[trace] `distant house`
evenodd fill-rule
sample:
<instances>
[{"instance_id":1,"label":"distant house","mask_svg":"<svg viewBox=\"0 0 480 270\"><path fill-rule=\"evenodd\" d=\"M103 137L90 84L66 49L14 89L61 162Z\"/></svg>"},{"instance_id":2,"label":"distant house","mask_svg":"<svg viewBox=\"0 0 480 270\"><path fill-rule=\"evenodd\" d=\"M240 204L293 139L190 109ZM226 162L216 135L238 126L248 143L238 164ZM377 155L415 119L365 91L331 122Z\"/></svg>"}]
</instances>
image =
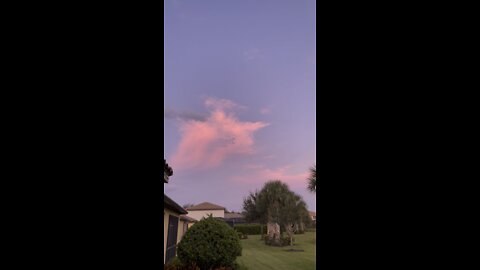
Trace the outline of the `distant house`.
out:
<instances>
[{"instance_id":1,"label":"distant house","mask_svg":"<svg viewBox=\"0 0 480 270\"><path fill-rule=\"evenodd\" d=\"M204 202L191 207L187 208L188 212L188 216L197 220L201 220L202 218L206 217L211 214L212 216L216 218L223 219L225 218L225 207L221 206L208 202Z\"/></svg>"},{"instance_id":2,"label":"distant house","mask_svg":"<svg viewBox=\"0 0 480 270\"><path fill-rule=\"evenodd\" d=\"M182 232L181 236L179 238L178 242L179 242L188 229L192 226L193 226L194 222L195 223L199 221L195 219L190 217L190 216L185 215L181 215L180 217Z\"/></svg>"},{"instance_id":3,"label":"distant house","mask_svg":"<svg viewBox=\"0 0 480 270\"><path fill-rule=\"evenodd\" d=\"M316 212L309 211L309 214L311 219L314 223L315 225L316 223Z\"/></svg>"},{"instance_id":4,"label":"distant house","mask_svg":"<svg viewBox=\"0 0 480 270\"><path fill-rule=\"evenodd\" d=\"M165 194L164 195L164 263L169 262L172 258L176 256L176 250L177 244L181 239L185 232L184 227L187 222L187 230L189 221L184 217L182 220L181 216L189 213L179 205ZM168 165L165 160L164 173L164 183L168 183L169 177L173 175L173 170Z\"/></svg>"},{"instance_id":5,"label":"distant house","mask_svg":"<svg viewBox=\"0 0 480 270\"><path fill-rule=\"evenodd\" d=\"M243 214L237 213L233 213L225 212L225 216L224 219L226 223L233 227L235 224L239 224L246 223L246 220Z\"/></svg>"}]
</instances>

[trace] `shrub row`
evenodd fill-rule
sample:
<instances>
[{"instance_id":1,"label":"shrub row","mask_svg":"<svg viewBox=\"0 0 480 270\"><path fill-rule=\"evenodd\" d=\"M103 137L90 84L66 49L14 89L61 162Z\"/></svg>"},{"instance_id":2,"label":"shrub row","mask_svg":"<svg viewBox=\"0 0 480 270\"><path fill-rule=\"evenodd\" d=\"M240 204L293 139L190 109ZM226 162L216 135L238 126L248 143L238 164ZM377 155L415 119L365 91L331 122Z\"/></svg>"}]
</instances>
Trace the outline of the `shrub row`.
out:
<instances>
[{"instance_id":1,"label":"shrub row","mask_svg":"<svg viewBox=\"0 0 480 270\"><path fill-rule=\"evenodd\" d=\"M266 233L267 231L267 227L266 225L254 224L238 224L240 225L235 225L234 228L236 231L246 235L261 235L262 229L263 226L263 233Z\"/></svg>"}]
</instances>

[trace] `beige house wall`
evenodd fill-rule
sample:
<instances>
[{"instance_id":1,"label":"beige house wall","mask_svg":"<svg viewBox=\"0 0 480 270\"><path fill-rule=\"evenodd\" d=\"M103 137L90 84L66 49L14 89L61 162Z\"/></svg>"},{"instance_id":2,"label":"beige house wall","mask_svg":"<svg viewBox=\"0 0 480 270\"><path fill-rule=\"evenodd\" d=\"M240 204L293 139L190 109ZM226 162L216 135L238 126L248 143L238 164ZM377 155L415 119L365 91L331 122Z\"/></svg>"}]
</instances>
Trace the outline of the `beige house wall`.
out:
<instances>
[{"instance_id":1,"label":"beige house wall","mask_svg":"<svg viewBox=\"0 0 480 270\"><path fill-rule=\"evenodd\" d=\"M199 221L204 217L206 217L210 214L212 214L213 217L219 217L224 218L225 214L225 211L223 210L188 210L188 216L195 219Z\"/></svg>"},{"instance_id":2,"label":"beige house wall","mask_svg":"<svg viewBox=\"0 0 480 270\"><path fill-rule=\"evenodd\" d=\"M184 231L184 227L185 221L181 220L179 220L178 226L177 243L178 244L181 240L182 239L185 232Z\"/></svg>"}]
</instances>

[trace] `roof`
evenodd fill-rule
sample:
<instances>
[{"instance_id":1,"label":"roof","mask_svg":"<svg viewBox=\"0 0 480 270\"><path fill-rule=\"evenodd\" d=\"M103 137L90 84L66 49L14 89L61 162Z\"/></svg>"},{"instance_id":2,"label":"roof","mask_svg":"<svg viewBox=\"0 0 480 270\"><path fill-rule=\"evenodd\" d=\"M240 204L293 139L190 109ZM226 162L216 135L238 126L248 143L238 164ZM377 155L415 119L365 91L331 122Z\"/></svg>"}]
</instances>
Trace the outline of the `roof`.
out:
<instances>
[{"instance_id":1,"label":"roof","mask_svg":"<svg viewBox=\"0 0 480 270\"><path fill-rule=\"evenodd\" d=\"M309 214L315 216L316 216L316 212L309 211Z\"/></svg>"},{"instance_id":2,"label":"roof","mask_svg":"<svg viewBox=\"0 0 480 270\"><path fill-rule=\"evenodd\" d=\"M199 221L195 219L186 215L180 215L180 220L183 220L189 222L196 222Z\"/></svg>"},{"instance_id":3,"label":"roof","mask_svg":"<svg viewBox=\"0 0 480 270\"><path fill-rule=\"evenodd\" d=\"M221 210L225 210L225 207L221 206L208 202L204 202L197 205L187 208L187 210Z\"/></svg>"},{"instance_id":4,"label":"roof","mask_svg":"<svg viewBox=\"0 0 480 270\"><path fill-rule=\"evenodd\" d=\"M241 219L245 218L242 214L236 213L225 213L225 219L232 219L236 218L237 219Z\"/></svg>"},{"instance_id":5,"label":"roof","mask_svg":"<svg viewBox=\"0 0 480 270\"><path fill-rule=\"evenodd\" d=\"M164 207L176 212L176 213L183 214L187 214L188 212L179 205L165 194L164 195L164 202L165 206Z\"/></svg>"}]
</instances>

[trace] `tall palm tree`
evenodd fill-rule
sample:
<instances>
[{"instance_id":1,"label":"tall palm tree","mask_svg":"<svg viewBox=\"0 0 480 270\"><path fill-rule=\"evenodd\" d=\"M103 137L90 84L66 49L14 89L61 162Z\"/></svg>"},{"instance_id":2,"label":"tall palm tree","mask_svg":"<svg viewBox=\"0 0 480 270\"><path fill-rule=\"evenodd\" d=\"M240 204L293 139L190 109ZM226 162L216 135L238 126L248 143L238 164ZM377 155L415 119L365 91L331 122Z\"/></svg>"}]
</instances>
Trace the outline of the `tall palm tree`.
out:
<instances>
[{"instance_id":1,"label":"tall palm tree","mask_svg":"<svg viewBox=\"0 0 480 270\"><path fill-rule=\"evenodd\" d=\"M314 193L316 193L316 165L314 165L314 166L310 168L310 175L307 180L308 180L308 190Z\"/></svg>"}]
</instances>

